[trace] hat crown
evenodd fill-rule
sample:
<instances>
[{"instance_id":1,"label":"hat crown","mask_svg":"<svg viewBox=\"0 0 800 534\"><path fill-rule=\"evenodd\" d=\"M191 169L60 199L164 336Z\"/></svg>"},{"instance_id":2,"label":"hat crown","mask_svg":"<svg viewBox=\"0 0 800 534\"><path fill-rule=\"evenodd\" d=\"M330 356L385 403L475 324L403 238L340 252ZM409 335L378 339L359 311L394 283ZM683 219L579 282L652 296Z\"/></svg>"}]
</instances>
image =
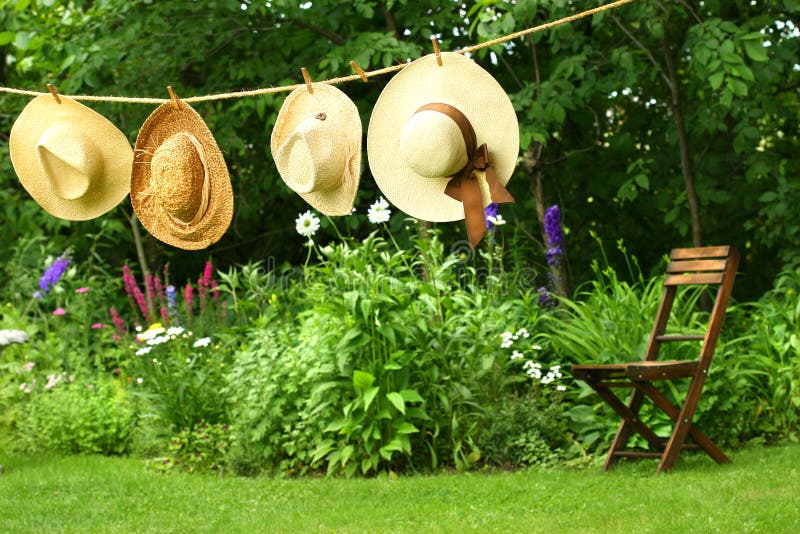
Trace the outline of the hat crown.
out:
<instances>
[{"instance_id":1,"label":"hat crown","mask_svg":"<svg viewBox=\"0 0 800 534\"><path fill-rule=\"evenodd\" d=\"M288 136L275 155L276 166L287 184L294 192L303 194L333 189L341 183L347 158L346 149L337 139L338 134L324 113L319 113L300 122Z\"/></svg>"},{"instance_id":2,"label":"hat crown","mask_svg":"<svg viewBox=\"0 0 800 534\"><path fill-rule=\"evenodd\" d=\"M151 160L151 184L159 205L176 221L189 225L203 215L203 203L207 204L208 177L203 148L195 136L187 132L180 132L171 136L158 147Z\"/></svg>"},{"instance_id":3,"label":"hat crown","mask_svg":"<svg viewBox=\"0 0 800 534\"><path fill-rule=\"evenodd\" d=\"M407 166L418 175L429 178L439 178L452 176L462 169L468 162L465 143L462 132L454 120L446 115L437 111L429 110L423 110L415 113L406 123L400 135L400 153Z\"/></svg>"},{"instance_id":4,"label":"hat crown","mask_svg":"<svg viewBox=\"0 0 800 534\"><path fill-rule=\"evenodd\" d=\"M64 122L59 122L52 125L45 130L37 141L36 148L37 157L44 176L56 196L65 200L76 200L86 195L93 181L102 174L103 158L95 144L85 135Z\"/></svg>"}]
</instances>

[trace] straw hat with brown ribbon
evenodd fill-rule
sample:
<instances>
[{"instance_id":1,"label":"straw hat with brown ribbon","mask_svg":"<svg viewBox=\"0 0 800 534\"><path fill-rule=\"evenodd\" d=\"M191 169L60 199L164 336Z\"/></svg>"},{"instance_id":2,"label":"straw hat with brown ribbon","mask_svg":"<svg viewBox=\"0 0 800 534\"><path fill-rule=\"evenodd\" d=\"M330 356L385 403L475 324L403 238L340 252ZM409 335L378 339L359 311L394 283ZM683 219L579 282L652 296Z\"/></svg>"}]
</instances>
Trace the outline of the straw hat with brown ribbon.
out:
<instances>
[{"instance_id":1,"label":"straw hat with brown ribbon","mask_svg":"<svg viewBox=\"0 0 800 534\"><path fill-rule=\"evenodd\" d=\"M130 184L132 205L137 216L145 227L153 236L170 245L189 250L203 249L219 240L229 227L233 212L233 192L227 168L222 154L212 134L203 120L191 107L178 99L163 104L150 115L141 128L137 138Z\"/></svg>"},{"instance_id":2,"label":"straw hat with brown ribbon","mask_svg":"<svg viewBox=\"0 0 800 534\"><path fill-rule=\"evenodd\" d=\"M100 216L115 207L127 196L130 186L130 170L133 153L128 138L103 116L75 101L63 96L42 95L35 98L27 104L12 127L9 142L10 154L13 166L23 187L48 213L66 220L87 220Z\"/></svg>"},{"instance_id":3,"label":"straw hat with brown ribbon","mask_svg":"<svg viewBox=\"0 0 800 534\"><path fill-rule=\"evenodd\" d=\"M341 91L331 85L316 83L310 87L300 87L287 96L279 112L271 137L271 151L280 175L287 185L314 208L326 215L346 215L351 213L360 178L362 127L357 106Z\"/></svg>"},{"instance_id":4,"label":"straw hat with brown ribbon","mask_svg":"<svg viewBox=\"0 0 800 534\"><path fill-rule=\"evenodd\" d=\"M466 219L468 237L473 248L486 233L484 209L489 203L514 202L505 187L513 172L519 151L519 131L517 118L509 98L495 79L472 60L455 53L441 53L441 66L433 53L409 64L387 84L374 106L367 134L367 146L370 169L379 187L388 200L403 212L422 220L443 222Z\"/></svg>"}]
</instances>

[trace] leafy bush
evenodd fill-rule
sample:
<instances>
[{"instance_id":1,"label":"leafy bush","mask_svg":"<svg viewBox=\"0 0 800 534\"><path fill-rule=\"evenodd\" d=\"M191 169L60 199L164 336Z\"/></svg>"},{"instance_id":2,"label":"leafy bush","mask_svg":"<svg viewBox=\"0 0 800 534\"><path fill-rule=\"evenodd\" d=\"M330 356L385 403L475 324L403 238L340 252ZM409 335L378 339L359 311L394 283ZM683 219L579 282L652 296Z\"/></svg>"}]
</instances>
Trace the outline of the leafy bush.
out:
<instances>
[{"instance_id":1,"label":"leafy bush","mask_svg":"<svg viewBox=\"0 0 800 534\"><path fill-rule=\"evenodd\" d=\"M17 444L23 452L53 452L65 454L99 453L104 454L122 454L128 451L131 441L132 430L135 423L135 412L126 389L116 381L108 380L85 381L62 375L49 375L46 382L26 384L26 398L22 401L16 429Z\"/></svg>"},{"instance_id":2,"label":"leafy bush","mask_svg":"<svg viewBox=\"0 0 800 534\"><path fill-rule=\"evenodd\" d=\"M520 324L536 330L539 313L535 291L512 286L515 279L491 268L496 251L482 257L490 267L482 273L456 256L446 257L435 233L420 242L416 256L374 235L358 243L347 242L316 249L320 262L307 267L300 282L277 291L274 285L259 289L250 282L253 274L231 272L224 275L249 293L266 296L259 307L264 316L246 337L228 379L234 445L231 457L237 471L244 472L265 468L288 473L304 472L311 465L326 465L329 473L362 474L453 466L466 468L482 460L481 448L489 445L498 409L527 396L536 386L523 367L501 343L508 324ZM544 396L536 395L536 410L549 405ZM494 454L483 461L507 463L506 459ZM265 283L274 284L275 280L256 276Z\"/></svg>"},{"instance_id":3,"label":"leafy bush","mask_svg":"<svg viewBox=\"0 0 800 534\"><path fill-rule=\"evenodd\" d=\"M273 316L248 332L234 359L223 394L229 400L232 443L229 461L232 468L238 473L251 474L264 470L292 475L308 472L311 463L313 450L322 438L323 429L334 417L334 407L340 404L335 392L319 387L332 379L335 370L327 357L338 336L333 325L324 325L326 318L308 314L299 318L299 325L289 321L284 322Z\"/></svg>"},{"instance_id":4,"label":"leafy bush","mask_svg":"<svg viewBox=\"0 0 800 534\"><path fill-rule=\"evenodd\" d=\"M162 458L154 458L151 463L156 472L167 473L177 470L190 473L223 473L226 453L230 444L229 426L222 424L210 425L200 421L193 429L184 429L171 440L168 448L169 456Z\"/></svg>"},{"instance_id":5,"label":"leafy bush","mask_svg":"<svg viewBox=\"0 0 800 534\"><path fill-rule=\"evenodd\" d=\"M737 368L747 377L747 387L741 392L747 397L749 408L743 415L752 421L760 433L769 439L788 438L796 443L800 438L800 268L784 271L776 280L775 287L756 302L742 308L742 321L747 326L745 344L731 355L731 360L736 362Z\"/></svg>"}]
</instances>

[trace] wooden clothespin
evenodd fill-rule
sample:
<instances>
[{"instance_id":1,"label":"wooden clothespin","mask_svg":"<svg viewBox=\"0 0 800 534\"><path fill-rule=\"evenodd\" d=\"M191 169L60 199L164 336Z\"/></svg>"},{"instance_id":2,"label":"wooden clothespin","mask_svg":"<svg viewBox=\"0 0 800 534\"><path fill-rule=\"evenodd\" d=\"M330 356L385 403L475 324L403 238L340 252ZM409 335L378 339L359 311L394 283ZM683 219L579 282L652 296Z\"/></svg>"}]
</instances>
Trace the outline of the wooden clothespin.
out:
<instances>
[{"instance_id":1,"label":"wooden clothespin","mask_svg":"<svg viewBox=\"0 0 800 534\"><path fill-rule=\"evenodd\" d=\"M441 66L443 65L440 53L440 50L438 40L436 37L431 38L435 56L436 56L437 65Z\"/></svg>"},{"instance_id":2,"label":"wooden clothespin","mask_svg":"<svg viewBox=\"0 0 800 534\"><path fill-rule=\"evenodd\" d=\"M305 67L301 67L301 71L309 93L313 95L313 91L312 82L309 75L307 70Z\"/></svg>"},{"instance_id":3,"label":"wooden clothespin","mask_svg":"<svg viewBox=\"0 0 800 534\"><path fill-rule=\"evenodd\" d=\"M178 103L178 99L172 87L173 86L167 86L167 90L169 94L173 104L176 109L180 108L179 107Z\"/></svg>"},{"instance_id":4,"label":"wooden clothespin","mask_svg":"<svg viewBox=\"0 0 800 534\"><path fill-rule=\"evenodd\" d=\"M364 70L353 60L352 59L349 63L355 72L359 75L363 82L368 82L368 79L366 74Z\"/></svg>"},{"instance_id":5,"label":"wooden clothespin","mask_svg":"<svg viewBox=\"0 0 800 534\"><path fill-rule=\"evenodd\" d=\"M58 104L60 104L61 103L58 95L58 91L56 87L49 83L46 85L49 91L52 95Z\"/></svg>"}]
</instances>

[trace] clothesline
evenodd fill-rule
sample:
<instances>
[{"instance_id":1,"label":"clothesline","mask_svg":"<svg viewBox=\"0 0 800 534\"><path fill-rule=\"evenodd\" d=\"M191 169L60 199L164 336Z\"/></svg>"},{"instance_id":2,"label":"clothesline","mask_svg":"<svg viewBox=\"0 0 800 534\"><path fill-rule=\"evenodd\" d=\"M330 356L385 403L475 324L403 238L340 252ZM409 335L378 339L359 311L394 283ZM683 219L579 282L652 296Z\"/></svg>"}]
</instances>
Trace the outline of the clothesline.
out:
<instances>
[{"instance_id":1,"label":"clothesline","mask_svg":"<svg viewBox=\"0 0 800 534\"><path fill-rule=\"evenodd\" d=\"M519 31L491 40L454 51L460 54L470 53L480 49L498 44L564 24L630 3L635 0L618 0L613 2L566 17L540 25ZM181 98L186 103L248 97L294 90L307 85L305 82L286 86L264 88ZM314 83L323 83L333 85L358 80L366 80L370 77L378 76L400 70L407 66L407 63L400 64L370 71L362 71L355 62L351 62L356 74L319 81ZM83 95L63 95L74 100L150 104L161 104L171 100L168 98L153 98ZM34 97L50 93L4 87L0 86L0 92L30 96ZM434 49L438 55L438 42L434 39Z\"/></svg>"}]
</instances>

